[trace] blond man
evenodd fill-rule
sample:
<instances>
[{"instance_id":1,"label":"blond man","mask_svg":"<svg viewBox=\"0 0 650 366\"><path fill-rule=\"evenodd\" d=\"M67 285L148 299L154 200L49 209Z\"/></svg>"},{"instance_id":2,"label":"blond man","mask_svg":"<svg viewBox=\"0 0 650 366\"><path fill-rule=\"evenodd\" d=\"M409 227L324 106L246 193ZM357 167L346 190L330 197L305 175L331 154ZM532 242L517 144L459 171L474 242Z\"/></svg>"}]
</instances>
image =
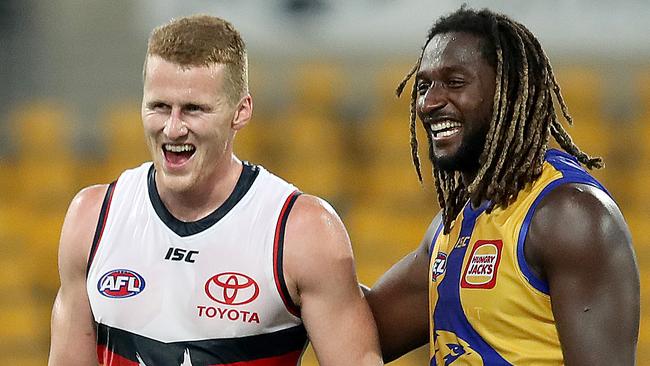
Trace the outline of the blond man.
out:
<instances>
[{"instance_id":1,"label":"blond man","mask_svg":"<svg viewBox=\"0 0 650 366\"><path fill-rule=\"evenodd\" d=\"M152 161L124 172L114 183L85 188L72 201L62 229L59 258L61 286L53 308L50 365L222 365L297 365L309 338L321 365L381 365L375 324L357 283L351 246L345 228L334 210L320 198L301 193L297 188L259 166L240 161L233 153L234 135L248 124L254 105L247 86L247 60L244 42L230 23L216 17L194 16L175 20L152 31L145 60L142 117L144 130Z\"/></svg>"}]
</instances>

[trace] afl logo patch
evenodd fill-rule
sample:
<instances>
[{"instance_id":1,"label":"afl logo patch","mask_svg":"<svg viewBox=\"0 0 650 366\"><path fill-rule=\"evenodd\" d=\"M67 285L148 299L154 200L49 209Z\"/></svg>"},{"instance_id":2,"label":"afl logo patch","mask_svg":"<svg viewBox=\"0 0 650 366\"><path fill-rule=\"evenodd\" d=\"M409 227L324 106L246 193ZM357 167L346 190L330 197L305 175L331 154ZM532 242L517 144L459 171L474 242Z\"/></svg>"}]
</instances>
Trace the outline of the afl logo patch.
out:
<instances>
[{"instance_id":1,"label":"afl logo patch","mask_svg":"<svg viewBox=\"0 0 650 366\"><path fill-rule=\"evenodd\" d=\"M502 240L494 240L488 241L484 240L480 240L475 243L464 272L461 283L461 288L478 288L489 289L493 288L496 284L498 267L500 262L502 250Z\"/></svg>"},{"instance_id":2,"label":"afl logo patch","mask_svg":"<svg viewBox=\"0 0 650 366\"><path fill-rule=\"evenodd\" d=\"M432 268L432 278L431 278L433 282L437 282L438 278L444 274L445 272L447 260L447 254L443 252L439 252L434 262L434 264Z\"/></svg>"},{"instance_id":3,"label":"afl logo patch","mask_svg":"<svg viewBox=\"0 0 650 366\"><path fill-rule=\"evenodd\" d=\"M205 288L205 292L208 297L214 301L226 305L242 305L250 303L258 297L259 293L259 287L253 278L241 273L233 272L225 272L213 276L206 281Z\"/></svg>"},{"instance_id":4,"label":"afl logo patch","mask_svg":"<svg viewBox=\"0 0 650 366\"><path fill-rule=\"evenodd\" d=\"M110 298L125 298L134 296L140 293L144 290L145 286L144 278L137 273L133 271L125 269L116 269L108 272L101 277L97 285L98 291L103 295Z\"/></svg>"}]
</instances>

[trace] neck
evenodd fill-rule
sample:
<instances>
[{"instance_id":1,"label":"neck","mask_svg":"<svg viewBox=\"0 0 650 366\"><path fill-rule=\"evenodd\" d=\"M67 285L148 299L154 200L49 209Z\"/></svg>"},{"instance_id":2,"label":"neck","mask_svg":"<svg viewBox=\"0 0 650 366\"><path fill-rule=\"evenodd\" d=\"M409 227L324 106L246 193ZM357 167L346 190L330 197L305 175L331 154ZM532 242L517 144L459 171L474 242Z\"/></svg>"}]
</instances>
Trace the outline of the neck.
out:
<instances>
[{"instance_id":1,"label":"neck","mask_svg":"<svg viewBox=\"0 0 650 366\"><path fill-rule=\"evenodd\" d=\"M179 220L186 222L196 221L207 216L223 204L233 191L241 174L243 167L242 162L234 156L224 164L220 164L220 166L214 170L210 176L203 177L191 187L182 191L174 191L161 186L156 179L156 188L158 191L161 199L168 211Z\"/></svg>"},{"instance_id":2,"label":"neck","mask_svg":"<svg viewBox=\"0 0 650 366\"><path fill-rule=\"evenodd\" d=\"M465 187L469 187L474 181L478 173L479 168L477 167L473 169L468 169L460 172L462 181ZM477 209L478 207L473 205L470 201L470 205L471 205L473 209Z\"/></svg>"},{"instance_id":3,"label":"neck","mask_svg":"<svg viewBox=\"0 0 650 366\"><path fill-rule=\"evenodd\" d=\"M466 188L467 187L474 181L474 180L478 172L478 170L473 170L469 171L462 171L460 172L462 181Z\"/></svg>"}]
</instances>

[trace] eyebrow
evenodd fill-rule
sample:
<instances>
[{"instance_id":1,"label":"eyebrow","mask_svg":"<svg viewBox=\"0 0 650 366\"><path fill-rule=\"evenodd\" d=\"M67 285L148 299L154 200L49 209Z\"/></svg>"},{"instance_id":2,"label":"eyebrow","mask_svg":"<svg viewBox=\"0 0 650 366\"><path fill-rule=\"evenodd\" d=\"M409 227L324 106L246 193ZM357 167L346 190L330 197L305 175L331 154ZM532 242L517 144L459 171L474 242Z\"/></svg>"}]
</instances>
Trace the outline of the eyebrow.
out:
<instances>
[{"instance_id":1,"label":"eyebrow","mask_svg":"<svg viewBox=\"0 0 650 366\"><path fill-rule=\"evenodd\" d=\"M466 73L467 72L467 68L461 65L453 65L449 66L445 66L437 70L438 73L446 74L456 72ZM416 80L419 79L425 78L427 72L420 70L415 75Z\"/></svg>"},{"instance_id":2,"label":"eyebrow","mask_svg":"<svg viewBox=\"0 0 650 366\"><path fill-rule=\"evenodd\" d=\"M157 100L152 100L147 102L146 105L148 107L152 107L159 104L163 104L168 105L168 103L161 101L163 100L155 99Z\"/></svg>"}]
</instances>

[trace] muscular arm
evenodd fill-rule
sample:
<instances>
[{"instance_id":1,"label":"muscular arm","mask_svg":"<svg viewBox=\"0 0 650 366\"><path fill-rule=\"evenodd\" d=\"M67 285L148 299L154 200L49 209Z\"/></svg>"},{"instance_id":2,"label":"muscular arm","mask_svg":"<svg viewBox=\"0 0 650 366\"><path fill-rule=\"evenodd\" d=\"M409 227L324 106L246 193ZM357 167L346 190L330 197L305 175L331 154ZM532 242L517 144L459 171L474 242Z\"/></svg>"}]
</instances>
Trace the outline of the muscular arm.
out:
<instances>
[{"instance_id":1,"label":"muscular arm","mask_svg":"<svg viewBox=\"0 0 650 366\"><path fill-rule=\"evenodd\" d=\"M51 329L51 345L48 365L53 366L61 365L72 366L80 366L97 365L96 344L96 336L88 298L86 291L86 267L89 252L102 203L107 186L94 186L81 191L73 200L68 210L62 229L59 251L59 269L61 285L52 310Z\"/></svg>"},{"instance_id":2,"label":"muscular arm","mask_svg":"<svg viewBox=\"0 0 650 366\"><path fill-rule=\"evenodd\" d=\"M297 200L288 218L284 251L284 271L287 284L293 300L301 309L301 315L320 365L382 365L376 328L369 308L358 286L350 241L342 222L331 207L319 199L312 196L302 195Z\"/></svg>"},{"instance_id":3,"label":"muscular arm","mask_svg":"<svg viewBox=\"0 0 650 366\"><path fill-rule=\"evenodd\" d=\"M386 362L393 360L414 349L428 342L429 315L428 310L428 272L429 262L428 249L441 219L441 214L438 214L432 222L424 238L417 249L402 259L383 275L367 294L367 299L371 307L378 327L383 357Z\"/></svg>"},{"instance_id":4,"label":"muscular arm","mask_svg":"<svg viewBox=\"0 0 650 366\"><path fill-rule=\"evenodd\" d=\"M587 185L571 184L558 187L542 201L533 217L525 245L525 255L532 268L549 284L552 307L558 330L566 365L631 365L635 363L636 346L639 328L640 296L639 274L629 232L620 211L612 199L603 192Z\"/></svg>"}]
</instances>

